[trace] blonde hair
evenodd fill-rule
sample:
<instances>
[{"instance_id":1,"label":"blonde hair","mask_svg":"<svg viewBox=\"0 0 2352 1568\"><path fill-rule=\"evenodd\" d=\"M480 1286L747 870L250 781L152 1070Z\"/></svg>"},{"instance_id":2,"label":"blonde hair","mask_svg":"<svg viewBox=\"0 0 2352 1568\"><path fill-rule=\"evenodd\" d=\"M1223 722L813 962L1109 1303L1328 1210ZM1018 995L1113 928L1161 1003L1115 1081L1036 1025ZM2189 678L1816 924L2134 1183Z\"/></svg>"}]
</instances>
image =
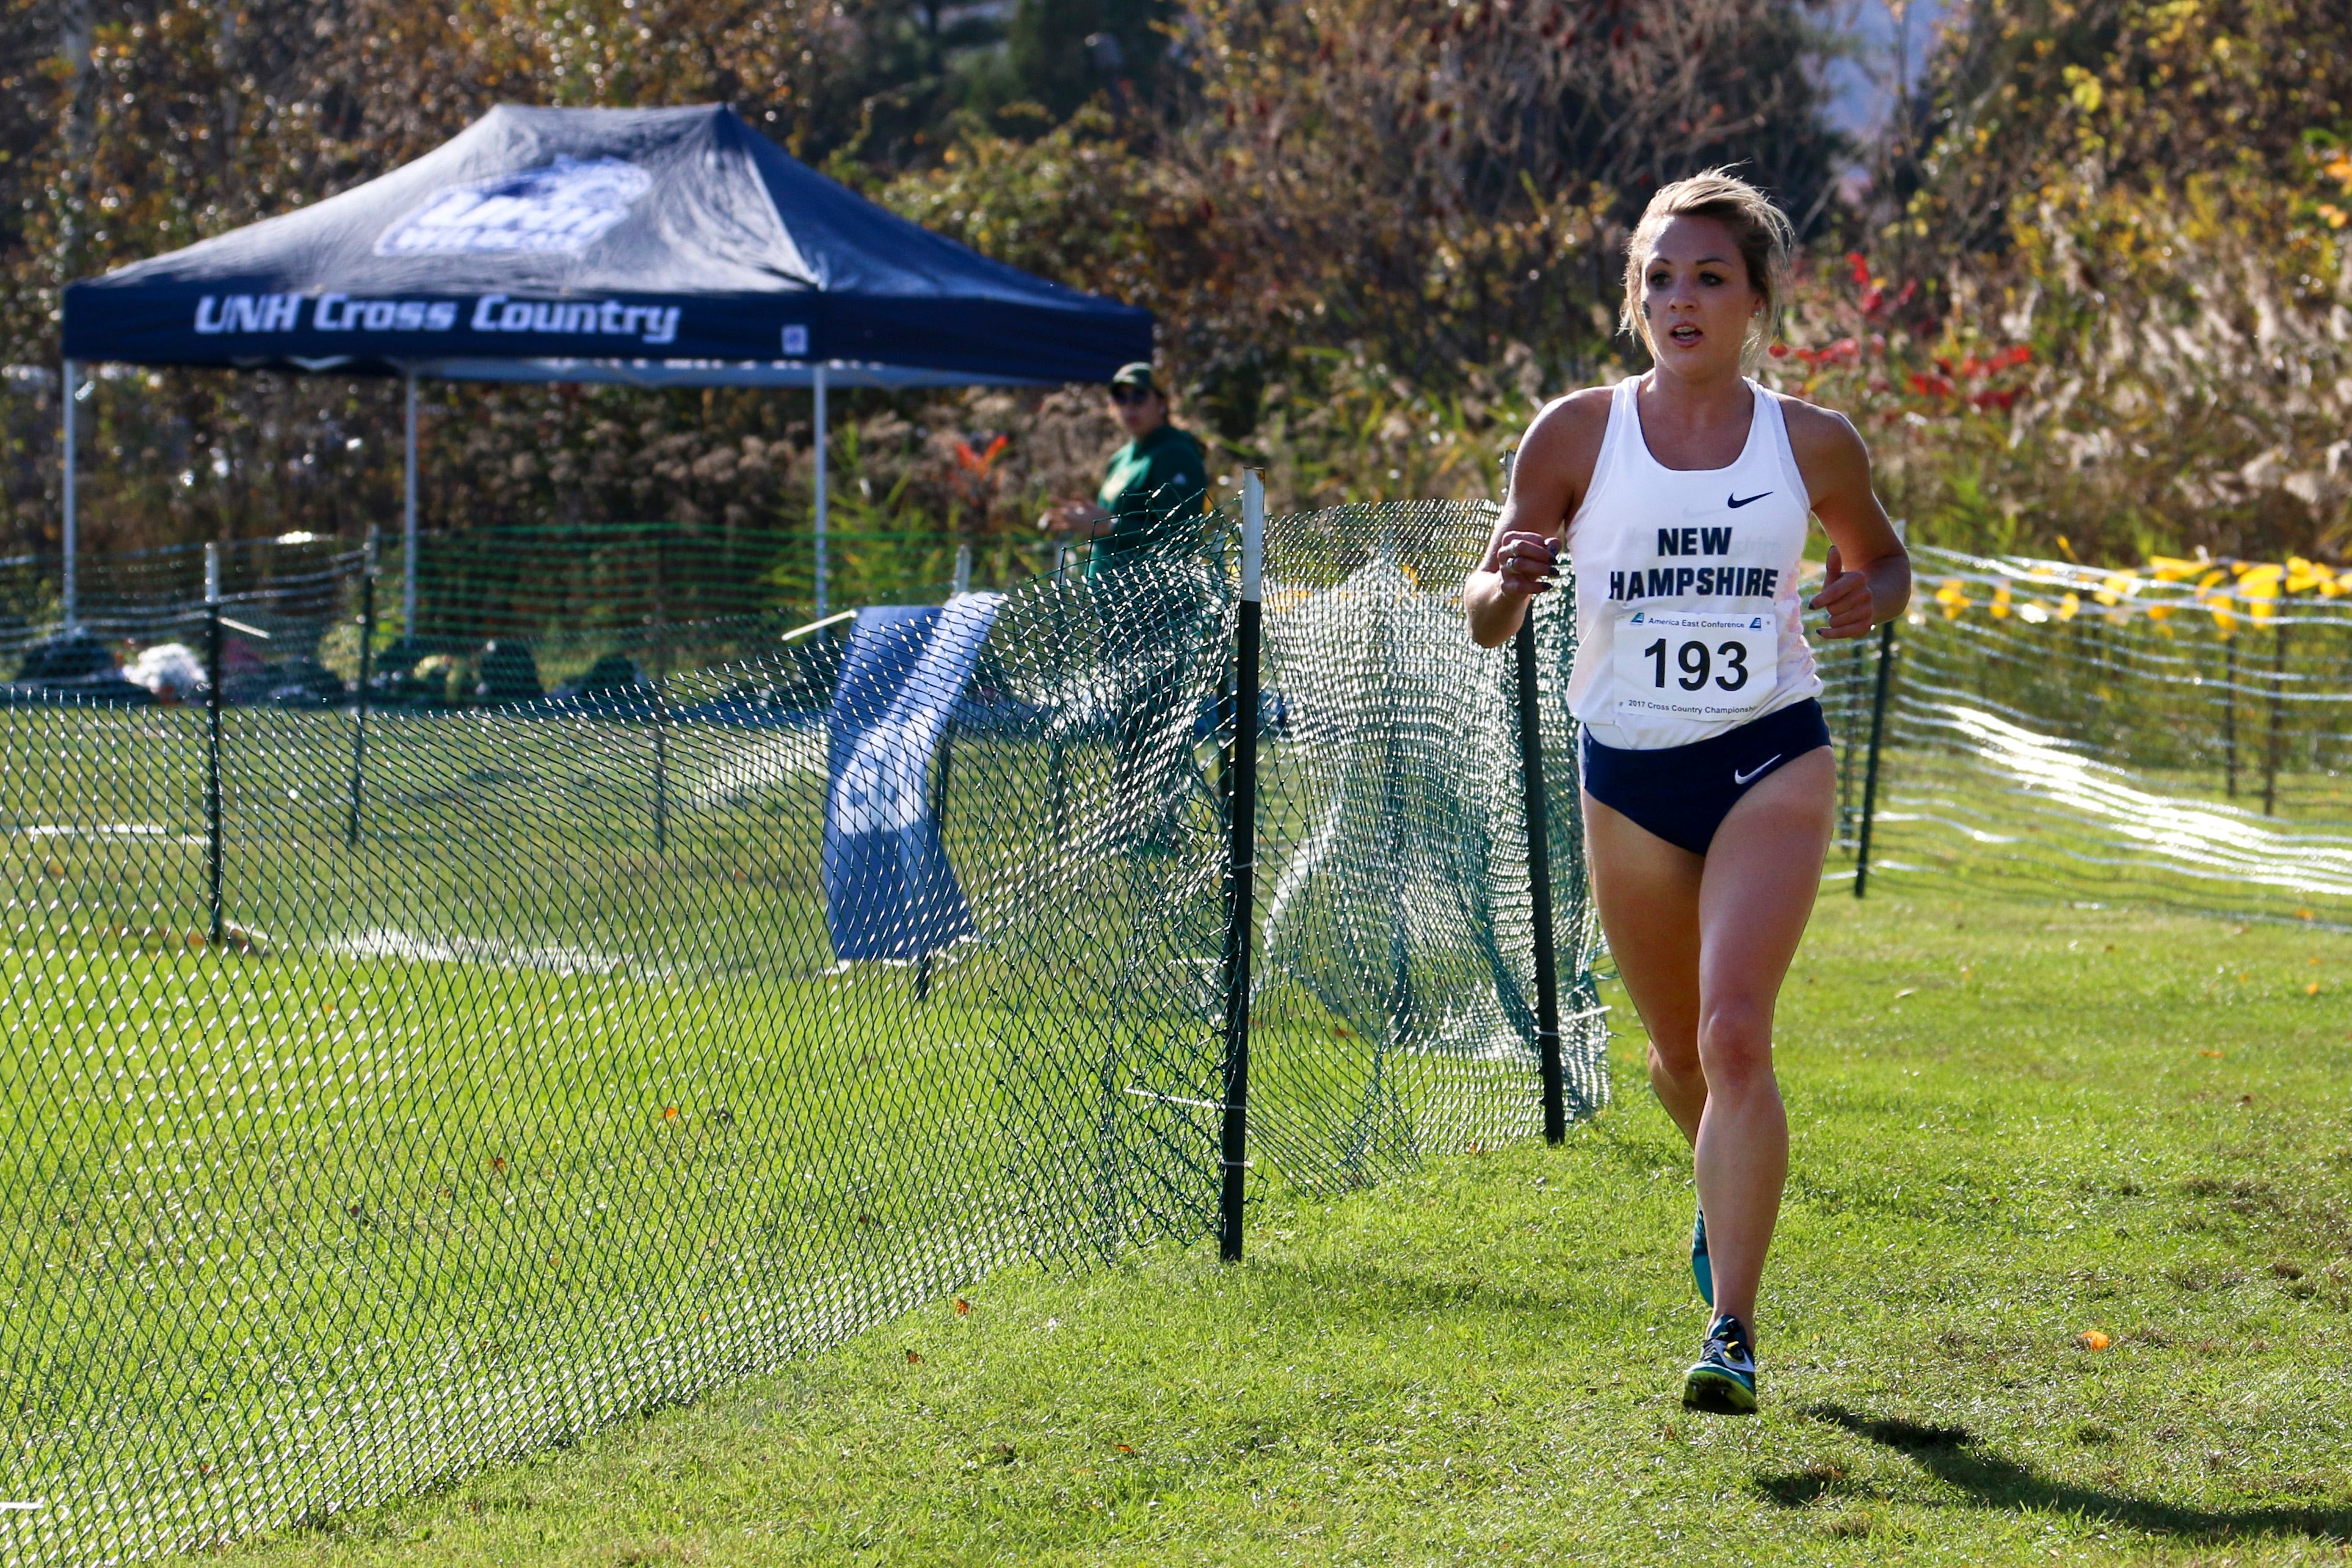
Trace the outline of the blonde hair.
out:
<instances>
[{"instance_id":1,"label":"blonde hair","mask_svg":"<svg viewBox=\"0 0 2352 1568\"><path fill-rule=\"evenodd\" d=\"M1685 216L1706 217L1722 223L1732 234L1751 286L1762 299L1763 308L1750 322L1743 342L1743 365L1752 371L1776 333L1795 236L1790 218L1759 189L1725 168L1715 168L1661 187L1651 199L1628 242L1619 328L1637 337L1654 358L1656 349L1641 306L1644 275L1659 235L1673 219Z\"/></svg>"}]
</instances>

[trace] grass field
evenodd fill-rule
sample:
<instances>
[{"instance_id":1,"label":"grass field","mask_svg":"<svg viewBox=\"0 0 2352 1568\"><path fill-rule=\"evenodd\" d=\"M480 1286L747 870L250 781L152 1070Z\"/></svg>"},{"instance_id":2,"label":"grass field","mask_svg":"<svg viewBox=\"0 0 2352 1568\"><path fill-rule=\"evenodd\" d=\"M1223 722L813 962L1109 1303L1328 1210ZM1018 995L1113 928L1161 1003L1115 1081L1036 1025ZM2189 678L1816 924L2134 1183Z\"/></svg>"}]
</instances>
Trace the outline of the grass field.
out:
<instances>
[{"instance_id":1,"label":"grass field","mask_svg":"<svg viewBox=\"0 0 2352 1568\"><path fill-rule=\"evenodd\" d=\"M429 1496L229 1550L249 1564L930 1563L2306 1563L2352 1555L2352 942L2319 931L1920 894L1825 899L1786 996L1779 1033L1797 1152L1762 1327L1767 1413L1747 1421L1686 1415L1673 1393L1702 1323L1679 1254L1691 1207L1685 1153L1638 1082L1639 1035L1620 1012L1618 1104L1554 1150L1529 1144L1432 1162L1422 1174L1330 1203L1265 1190L1241 1267L1171 1247L1095 1272L1005 1271L698 1407L660 1413Z\"/></svg>"},{"instance_id":2,"label":"grass field","mask_svg":"<svg viewBox=\"0 0 2352 1568\"><path fill-rule=\"evenodd\" d=\"M0 1560L81 1563L222 1539L416 1490L774 1370L1014 1258L1119 1256L1147 1237L1202 1235L1214 1207L1225 914L1208 747L1148 802L1160 833L1135 832L1150 779L1119 781L1110 707L1097 695L1053 726L973 724L928 782L981 940L925 963L838 963L822 871L827 742L807 724L674 717L664 729L576 713L379 713L369 721L365 807L348 838L350 715L234 710L224 723L219 939L212 933L204 713L35 710L0 714L0 1059L11 1136L0 1142ZM1265 888L1286 909L1260 965L1258 1152L1339 1189L1536 1121L1532 1062L1503 985L1530 968L1514 784L1494 766L1507 711L1486 687L1421 675L1422 692L1386 699L1405 734L1360 724L1328 744L1269 747ZM1203 689L1172 700L1177 762Z\"/></svg>"}]
</instances>

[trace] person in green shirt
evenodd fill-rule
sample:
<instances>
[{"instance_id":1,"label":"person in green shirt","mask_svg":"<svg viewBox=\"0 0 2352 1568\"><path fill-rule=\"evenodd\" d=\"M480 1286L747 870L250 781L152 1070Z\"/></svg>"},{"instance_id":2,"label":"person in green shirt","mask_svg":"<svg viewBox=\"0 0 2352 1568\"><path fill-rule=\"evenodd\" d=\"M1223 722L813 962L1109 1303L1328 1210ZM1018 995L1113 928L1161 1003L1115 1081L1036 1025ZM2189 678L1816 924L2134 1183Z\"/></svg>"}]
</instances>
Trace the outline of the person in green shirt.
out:
<instances>
[{"instance_id":1,"label":"person in green shirt","mask_svg":"<svg viewBox=\"0 0 2352 1568\"><path fill-rule=\"evenodd\" d=\"M1040 529L1054 534L1094 541L1086 574L1091 578L1105 566L1160 543L1181 541L1203 513L1207 489L1206 458L1197 438L1171 423L1169 402L1148 362L1123 365L1113 376L1109 390L1112 411L1131 439L1110 458L1105 479L1094 500L1066 500L1053 506L1039 521Z\"/></svg>"},{"instance_id":2,"label":"person in green shirt","mask_svg":"<svg viewBox=\"0 0 2352 1568\"><path fill-rule=\"evenodd\" d=\"M1206 455L1196 437L1169 423L1169 402L1148 363L1121 366L1109 385L1112 410L1131 439L1113 457L1096 500L1063 500L1040 518L1041 530L1094 542L1085 572L1099 626L1099 679L1108 701L1113 764L1108 805L1111 841L1131 856L1156 858L1182 854L1192 844L1186 801L1207 796L1192 755L1201 660L1222 661L1213 600L1196 546L1201 542L1207 489Z\"/></svg>"}]
</instances>

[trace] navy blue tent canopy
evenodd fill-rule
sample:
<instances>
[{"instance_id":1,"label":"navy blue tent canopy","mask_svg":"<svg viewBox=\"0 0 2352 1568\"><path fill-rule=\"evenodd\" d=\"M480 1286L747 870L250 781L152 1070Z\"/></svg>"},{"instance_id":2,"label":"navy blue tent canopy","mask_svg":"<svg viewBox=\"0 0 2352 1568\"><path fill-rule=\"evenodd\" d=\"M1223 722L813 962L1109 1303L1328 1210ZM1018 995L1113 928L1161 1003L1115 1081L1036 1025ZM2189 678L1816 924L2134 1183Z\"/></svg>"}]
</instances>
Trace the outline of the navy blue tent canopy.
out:
<instances>
[{"instance_id":1,"label":"navy blue tent canopy","mask_svg":"<svg viewBox=\"0 0 2352 1568\"><path fill-rule=\"evenodd\" d=\"M814 391L816 607L827 610L825 400L829 387L1106 383L1120 364L1151 357L1150 313L1035 278L906 221L796 162L723 105L656 110L562 110L501 105L423 159L321 202L66 288L62 348L69 382L77 361L403 375L407 380L404 625L415 626L417 378L810 387ZM77 572L74 398L64 419L64 619L74 626Z\"/></svg>"},{"instance_id":2,"label":"navy blue tent canopy","mask_svg":"<svg viewBox=\"0 0 2352 1568\"><path fill-rule=\"evenodd\" d=\"M831 385L1038 384L1106 381L1120 363L1150 357L1150 313L1034 278L898 217L791 158L725 106L623 110L498 107L443 147L400 169L317 204L67 288L63 357L151 363L410 374L448 378L806 385L822 362Z\"/></svg>"}]
</instances>

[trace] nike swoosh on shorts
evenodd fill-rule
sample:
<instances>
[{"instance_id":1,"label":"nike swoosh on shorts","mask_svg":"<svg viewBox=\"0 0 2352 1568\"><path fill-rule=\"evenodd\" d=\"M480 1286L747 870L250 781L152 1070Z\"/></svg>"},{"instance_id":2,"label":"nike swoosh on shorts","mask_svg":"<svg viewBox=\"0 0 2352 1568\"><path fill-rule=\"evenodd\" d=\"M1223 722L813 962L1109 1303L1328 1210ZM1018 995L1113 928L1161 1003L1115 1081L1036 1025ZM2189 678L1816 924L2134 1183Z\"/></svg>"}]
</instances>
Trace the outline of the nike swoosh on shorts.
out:
<instances>
[{"instance_id":1,"label":"nike swoosh on shorts","mask_svg":"<svg viewBox=\"0 0 2352 1568\"><path fill-rule=\"evenodd\" d=\"M1744 786L1757 778L1782 759L1784 753L1776 755L1752 771L1744 773L1735 769L1734 779L1735 786Z\"/></svg>"}]
</instances>

